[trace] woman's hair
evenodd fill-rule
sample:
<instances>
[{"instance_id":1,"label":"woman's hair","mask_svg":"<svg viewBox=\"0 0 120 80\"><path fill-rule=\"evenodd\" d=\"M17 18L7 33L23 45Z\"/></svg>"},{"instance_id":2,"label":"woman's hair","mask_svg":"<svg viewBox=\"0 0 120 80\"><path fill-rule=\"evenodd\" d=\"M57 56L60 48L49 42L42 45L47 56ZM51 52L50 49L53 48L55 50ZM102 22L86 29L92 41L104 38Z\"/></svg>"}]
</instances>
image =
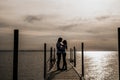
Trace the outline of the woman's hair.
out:
<instances>
[{"instance_id":1,"label":"woman's hair","mask_svg":"<svg viewBox=\"0 0 120 80\"><path fill-rule=\"evenodd\" d=\"M65 40L64 39L63 44L66 45L66 50L67 48L67 41Z\"/></svg>"},{"instance_id":2,"label":"woman's hair","mask_svg":"<svg viewBox=\"0 0 120 80\"><path fill-rule=\"evenodd\" d=\"M61 39L63 38L59 37L57 42L61 42L63 40Z\"/></svg>"}]
</instances>

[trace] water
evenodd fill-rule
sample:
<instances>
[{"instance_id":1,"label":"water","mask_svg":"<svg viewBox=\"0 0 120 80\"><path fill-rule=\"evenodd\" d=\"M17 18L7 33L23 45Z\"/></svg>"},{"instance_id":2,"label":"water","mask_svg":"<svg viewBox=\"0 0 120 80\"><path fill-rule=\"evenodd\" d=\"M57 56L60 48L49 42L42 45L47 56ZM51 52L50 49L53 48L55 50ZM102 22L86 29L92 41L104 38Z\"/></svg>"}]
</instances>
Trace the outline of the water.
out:
<instances>
[{"instance_id":1,"label":"water","mask_svg":"<svg viewBox=\"0 0 120 80\"><path fill-rule=\"evenodd\" d=\"M85 62L85 78L88 80L119 80L118 69L118 52L116 51L87 51L83 54L85 55L85 60L84 58ZM77 58L77 63L80 63L80 64L77 64L77 68L80 74L81 72L81 54L79 51L77 54L78 55Z\"/></svg>"},{"instance_id":2,"label":"water","mask_svg":"<svg viewBox=\"0 0 120 80\"><path fill-rule=\"evenodd\" d=\"M36 52L32 51L34 52L19 52L19 55L18 60L19 58L18 64L19 68L18 66L18 80L44 80L43 78L44 70L44 66L43 62L44 60L43 52ZM13 80L12 75L13 77L13 52L0 52L0 80Z\"/></svg>"},{"instance_id":3,"label":"water","mask_svg":"<svg viewBox=\"0 0 120 80\"><path fill-rule=\"evenodd\" d=\"M86 80L119 80L118 77L118 53L115 51L89 51L85 52L85 76ZM19 52L19 59L18 64L19 62L18 75L18 80L43 80L43 69L44 71L43 61L44 59L43 52ZM13 80L12 78L13 62L13 52L0 52L0 80ZM77 67L76 65L77 70L80 74L81 72L81 53L79 52L77 52ZM47 56L47 60L49 56L49 54L48 53ZM70 53L66 54L69 55L69 54Z\"/></svg>"}]
</instances>

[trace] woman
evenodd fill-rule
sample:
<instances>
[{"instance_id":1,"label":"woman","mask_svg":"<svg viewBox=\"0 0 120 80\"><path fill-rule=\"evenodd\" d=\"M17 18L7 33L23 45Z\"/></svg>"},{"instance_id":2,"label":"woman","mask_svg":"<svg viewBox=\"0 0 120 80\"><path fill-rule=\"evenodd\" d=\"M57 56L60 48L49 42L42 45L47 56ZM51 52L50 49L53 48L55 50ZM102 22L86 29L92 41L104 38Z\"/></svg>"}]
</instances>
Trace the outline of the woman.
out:
<instances>
[{"instance_id":1,"label":"woman","mask_svg":"<svg viewBox=\"0 0 120 80\"><path fill-rule=\"evenodd\" d=\"M66 52L67 46L67 42L68 41L64 40L62 46L62 53L63 61L63 65L62 70L67 70L67 66L66 59Z\"/></svg>"}]
</instances>

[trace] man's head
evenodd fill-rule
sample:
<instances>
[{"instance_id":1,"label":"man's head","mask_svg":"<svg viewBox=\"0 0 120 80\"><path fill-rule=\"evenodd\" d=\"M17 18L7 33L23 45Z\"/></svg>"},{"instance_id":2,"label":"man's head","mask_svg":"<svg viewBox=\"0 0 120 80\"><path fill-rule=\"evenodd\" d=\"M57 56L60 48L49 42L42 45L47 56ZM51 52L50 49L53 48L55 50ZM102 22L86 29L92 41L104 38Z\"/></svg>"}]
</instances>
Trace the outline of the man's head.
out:
<instances>
[{"instance_id":1,"label":"man's head","mask_svg":"<svg viewBox=\"0 0 120 80\"><path fill-rule=\"evenodd\" d=\"M62 40L62 38L60 36L58 39L58 42L61 42Z\"/></svg>"}]
</instances>

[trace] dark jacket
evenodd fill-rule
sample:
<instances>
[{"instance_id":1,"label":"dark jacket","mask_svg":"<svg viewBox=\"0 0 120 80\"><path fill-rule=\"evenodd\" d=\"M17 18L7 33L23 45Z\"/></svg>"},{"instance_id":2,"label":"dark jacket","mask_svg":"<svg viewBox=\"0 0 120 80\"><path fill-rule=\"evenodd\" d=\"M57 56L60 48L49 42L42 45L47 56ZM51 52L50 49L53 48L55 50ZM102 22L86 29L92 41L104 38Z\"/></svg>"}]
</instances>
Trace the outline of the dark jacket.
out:
<instances>
[{"instance_id":1,"label":"dark jacket","mask_svg":"<svg viewBox=\"0 0 120 80\"><path fill-rule=\"evenodd\" d=\"M62 46L60 42L57 42L56 45L57 49L57 53L61 53L61 46Z\"/></svg>"}]
</instances>

